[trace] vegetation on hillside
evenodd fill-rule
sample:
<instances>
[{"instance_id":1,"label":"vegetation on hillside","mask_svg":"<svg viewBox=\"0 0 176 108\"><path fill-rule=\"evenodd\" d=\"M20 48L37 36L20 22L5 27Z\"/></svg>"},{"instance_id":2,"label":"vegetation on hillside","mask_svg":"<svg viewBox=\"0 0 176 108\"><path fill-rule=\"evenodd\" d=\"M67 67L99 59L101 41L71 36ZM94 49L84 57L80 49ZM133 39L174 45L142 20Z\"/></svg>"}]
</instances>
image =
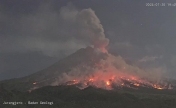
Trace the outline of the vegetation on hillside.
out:
<instances>
[{"instance_id":1,"label":"vegetation on hillside","mask_svg":"<svg viewBox=\"0 0 176 108\"><path fill-rule=\"evenodd\" d=\"M143 107L144 108L176 108L176 95L172 94L163 94L159 93L159 94L148 93L130 92L110 90L111 91L90 87L86 88L82 90L81 90L74 86L47 86L35 90L31 92L22 92L15 90L11 90L11 91L4 89L1 86L0 93L0 108L139 108ZM14 102L18 102L18 104L20 105L12 105L12 103L4 104L3 103L6 102L13 102L13 104L15 104ZM22 102L22 104L20 103L19 102ZM35 102L32 104L30 103Z\"/></svg>"}]
</instances>

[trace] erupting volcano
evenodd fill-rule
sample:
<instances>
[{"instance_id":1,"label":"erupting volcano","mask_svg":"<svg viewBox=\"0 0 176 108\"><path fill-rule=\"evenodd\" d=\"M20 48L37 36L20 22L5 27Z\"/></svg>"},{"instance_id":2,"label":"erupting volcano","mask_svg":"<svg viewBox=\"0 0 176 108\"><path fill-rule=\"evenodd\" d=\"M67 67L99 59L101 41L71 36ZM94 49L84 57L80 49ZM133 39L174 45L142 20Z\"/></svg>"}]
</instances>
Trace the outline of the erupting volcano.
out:
<instances>
[{"instance_id":1,"label":"erupting volcano","mask_svg":"<svg viewBox=\"0 0 176 108\"><path fill-rule=\"evenodd\" d=\"M82 62L78 65L69 71L70 72L63 73L58 77L54 83L51 84L56 85L75 85L81 89L85 88L89 86L93 86L99 88L108 89L114 89L129 88L136 89L145 88L162 90L163 89L172 89L172 85L166 81L162 80L161 78L159 79L155 76L151 77L153 74L147 72L137 67L132 66L127 64L120 56L118 57L114 56L110 54L106 51L106 52L89 47L84 50L87 50L92 51L93 56L95 57L86 58L90 60Z\"/></svg>"},{"instance_id":2,"label":"erupting volcano","mask_svg":"<svg viewBox=\"0 0 176 108\"><path fill-rule=\"evenodd\" d=\"M56 86L61 85L74 85L81 89L83 89L89 86L110 90L115 89L123 89L127 88L136 90L141 89L154 89L159 90L168 89L172 89L175 87L163 77L160 77L154 76L155 74L143 70L135 66L130 65L125 62L122 57L118 56L114 56L106 51L107 52L103 52L100 50L95 48L89 47L85 48L83 48L71 55L48 68L40 72L35 74L36 78L32 80L34 81L33 82L31 90L37 88L48 85ZM48 75L45 79L43 75Z\"/></svg>"},{"instance_id":3,"label":"erupting volcano","mask_svg":"<svg viewBox=\"0 0 176 108\"><path fill-rule=\"evenodd\" d=\"M44 86L51 85L55 86L62 85L74 85L82 89L91 86L110 90L111 89L121 89L125 88L136 89L146 88L151 89L156 89L160 90L165 89L174 89L175 85L171 84L163 75L154 71L147 71L139 68L139 67L126 63L124 59L120 56L115 56L109 53L106 48L109 43L109 39L105 37L103 26L101 25L100 21L92 9L84 9L80 11L76 11L74 15L74 19L73 24L79 26L79 30L72 30L77 32L77 36L78 34L79 39L86 43L85 45L89 45L89 47L81 49L72 54L67 57L62 59L53 65L43 70L28 76L21 78L8 81L2 81L2 83L5 83L5 87L9 89L32 90ZM71 10L67 6L62 9Z\"/></svg>"},{"instance_id":4,"label":"erupting volcano","mask_svg":"<svg viewBox=\"0 0 176 108\"><path fill-rule=\"evenodd\" d=\"M124 59L120 56L115 56L107 52L103 52L97 48L87 47L88 48L83 48L79 50L67 57L62 59L51 66L45 69L31 75L21 78L3 81L2 80L1 84L4 83L4 87L8 89L16 89L22 91L29 91L45 86L55 86L66 85L68 86L73 85L81 89L88 88L86 87L92 86L92 87L104 89L109 90L122 90L126 89L135 90L171 90L169 89L175 90L175 86L173 82L161 76L162 75L158 76L153 72L155 71L149 71L149 72L132 65L127 64Z\"/></svg>"}]
</instances>

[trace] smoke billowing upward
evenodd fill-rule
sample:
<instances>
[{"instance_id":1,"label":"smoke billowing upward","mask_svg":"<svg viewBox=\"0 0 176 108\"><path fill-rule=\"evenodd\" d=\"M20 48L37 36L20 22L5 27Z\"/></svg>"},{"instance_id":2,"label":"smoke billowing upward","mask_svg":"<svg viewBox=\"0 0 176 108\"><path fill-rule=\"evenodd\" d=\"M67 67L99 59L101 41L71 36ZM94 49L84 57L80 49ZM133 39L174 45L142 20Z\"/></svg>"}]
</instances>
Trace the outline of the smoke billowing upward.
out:
<instances>
[{"instance_id":1,"label":"smoke billowing upward","mask_svg":"<svg viewBox=\"0 0 176 108\"><path fill-rule=\"evenodd\" d=\"M88 1L66 0L50 0L42 2L34 0L26 3L26 0L19 1L17 4L15 1L11 2L6 0L0 0L0 7L0 47L0 67L1 79L20 77L31 74L60 59L68 56L80 49L89 46L99 49L104 52L107 52L105 48L107 48L109 53L117 55L121 55L124 60L129 64L136 65L142 69L157 72L162 71L171 78L176 77L175 71L176 69L176 53L175 49L176 43L175 44L176 39L174 36L176 32L174 29L176 26L174 17L167 17L169 16L173 16L175 12L170 8L162 10L157 10L154 8L147 10L145 6L140 6L142 2L135 2L133 6L129 3L124 3L117 0L111 0L114 2L105 1L107 2L101 2L97 0ZM41 61L40 56L42 59L48 59L52 61L48 61L40 63ZM38 58L37 62L34 63L23 57L31 58L29 60L34 61ZM28 65L23 68L18 68L25 63ZM18 72L22 74L16 75L15 73ZM34 64L37 68L32 68ZM2 78L2 74L6 76ZM131 8L124 8L127 6ZM14 73L14 75L7 73ZM155 14L155 10L158 14ZM144 13L143 11L148 11Z\"/></svg>"},{"instance_id":2,"label":"smoke billowing upward","mask_svg":"<svg viewBox=\"0 0 176 108\"><path fill-rule=\"evenodd\" d=\"M109 39L106 38L104 32L103 26L101 25L100 21L93 10L91 9L84 9L80 11L72 11L73 9L72 5L70 4L62 9L66 10L75 17L71 20L76 25L77 29L78 37L83 40L87 40L89 44L93 45L95 49L99 49L102 53L106 52L107 59L101 59L100 62L94 63L94 67L85 65L87 64L81 65L79 65L73 68L72 68L70 72L64 72L62 75L58 77L57 81L53 83L55 85L64 83L69 81L73 81L73 84L77 83L81 83L85 86L88 84L84 82L88 82L99 87L104 88L108 88L111 83L110 81L112 81L118 85L122 85L124 79L130 81L134 86L142 84L156 88L162 89L166 87L161 88L161 86L157 86L156 84L161 82L162 76L161 72L157 72L152 70L143 70L136 66L130 65L126 63L124 59L120 56L115 56L107 52L106 47L109 43ZM67 16L67 20L71 18Z\"/></svg>"},{"instance_id":3,"label":"smoke billowing upward","mask_svg":"<svg viewBox=\"0 0 176 108\"><path fill-rule=\"evenodd\" d=\"M93 10L89 8L90 9L85 9L78 11L80 10L75 9L73 5L72 4L68 4L68 5L62 8L61 10L61 14L63 18L67 21L72 22L74 26L76 29L75 31L77 32L76 37L85 41L86 40L89 44L94 46L96 48L102 50L100 51L104 51L106 46L109 44L109 38L108 40L105 36L103 27L99 19L96 15L94 11Z\"/></svg>"},{"instance_id":4,"label":"smoke billowing upward","mask_svg":"<svg viewBox=\"0 0 176 108\"><path fill-rule=\"evenodd\" d=\"M82 31L86 33L85 36L88 36L90 40L90 42L93 46L94 45L95 48L104 49L105 49L105 48L108 44L109 43L109 39L106 38L104 32L103 26L100 24L100 20L98 18L95 14L95 12L91 9L85 9L81 11L78 14L77 18L78 18L77 20L81 27L85 29L85 30Z\"/></svg>"},{"instance_id":5,"label":"smoke billowing upward","mask_svg":"<svg viewBox=\"0 0 176 108\"><path fill-rule=\"evenodd\" d=\"M96 48L101 49L103 49L108 45L109 41L105 36L103 27L100 22L100 21L93 10L91 9L77 9L73 4L69 3L65 6L62 7L58 10L54 9L50 3L47 4L43 3L36 9L36 11L30 14L26 14L21 16L20 18L16 18L16 19L13 23L5 20L5 19L1 21L5 23L3 24L12 27L10 28L15 28L15 33L13 34L18 36L18 38L14 38L12 34L12 39L7 41L1 41L4 39L0 39L2 48L1 51L4 52L24 52L37 51L41 52L45 55L53 57L59 57L64 55L66 56L72 53L81 48L92 45ZM10 18L12 16L4 14L4 17ZM9 44L13 44L10 47ZM6 24L11 24L9 25Z\"/></svg>"},{"instance_id":6,"label":"smoke billowing upward","mask_svg":"<svg viewBox=\"0 0 176 108\"><path fill-rule=\"evenodd\" d=\"M109 80L116 82L114 83L123 84L119 79L126 77L129 79L133 80L135 75L136 80L139 76L139 83L141 78L149 79L150 81L159 82L162 76L159 71L156 75L156 70L152 71L151 70L147 71L147 72L135 66L127 64L124 59L120 56L115 56L107 52L106 48L109 43L109 39L105 37L104 29L99 19L95 13L92 9L84 9L80 10L76 8L70 3L65 6L61 8L59 12L55 11L50 5L44 5L39 8L35 13L31 15L27 15L23 17L18 21L19 25L18 31L21 36L20 40L11 40L15 43L12 49L15 50L15 45L22 46L20 50L25 51L23 50L36 51L41 51L45 54L52 56L57 55L61 52L65 53L70 54L81 48L92 45L95 48L91 48L96 52L98 48L102 52L96 53L97 55L102 53L107 55L107 59L102 59L98 62L91 61L95 66L80 65L82 63L77 63L80 64L71 68L69 72L64 70L57 72L63 74L57 76L60 77L52 83L60 84L72 80L76 80L83 83L85 79L90 81L101 87L103 86L107 86L106 83L109 85L110 84ZM77 59L81 56L85 56L86 55L77 54L79 55ZM69 66L71 65L66 63L65 67ZM74 63L80 60L71 61ZM30 36L26 36L27 33ZM6 44L4 40L4 46ZM86 58L89 60L90 58ZM88 61L84 61L85 63Z\"/></svg>"}]
</instances>

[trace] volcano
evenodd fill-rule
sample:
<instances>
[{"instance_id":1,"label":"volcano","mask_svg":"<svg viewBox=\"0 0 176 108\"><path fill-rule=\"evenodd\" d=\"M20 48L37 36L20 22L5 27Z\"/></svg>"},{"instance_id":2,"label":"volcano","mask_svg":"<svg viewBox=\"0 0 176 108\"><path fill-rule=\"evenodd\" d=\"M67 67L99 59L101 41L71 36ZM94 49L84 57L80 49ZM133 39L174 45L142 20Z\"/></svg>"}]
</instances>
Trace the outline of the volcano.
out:
<instances>
[{"instance_id":1,"label":"volcano","mask_svg":"<svg viewBox=\"0 0 176 108\"><path fill-rule=\"evenodd\" d=\"M145 73L146 74L140 72L144 72L138 68L133 68L133 66L129 65L120 57L116 57L106 52L101 52L100 50L90 47L86 47L88 48L83 48L79 50L67 57L60 60L54 64L49 67L45 69L28 76L21 78L12 79L3 81L0 82L3 87L10 90L14 89L22 91L30 91L44 86L48 86L53 85L51 86L65 85L69 86L70 85L74 85L79 88L82 89L87 88L85 87L92 86L98 88L109 89L107 90L114 89L131 89L135 90L144 89L153 89L162 90L175 89L175 85L170 82L172 81L164 80L156 81L152 79Z\"/></svg>"},{"instance_id":2,"label":"volcano","mask_svg":"<svg viewBox=\"0 0 176 108\"><path fill-rule=\"evenodd\" d=\"M67 73L72 70L72 68L82 65L91 66L95 65L93 64L98 62L102 59L105 59L107 56L107 54L101 53L97 55L97 52L91 47L86 47L88 48L84 48L80 49L74 53L67 57L60 60L54 64L40 71L25 77L12 79L8 80L1 81L0 84L5 88L12 90L12 89L16 89L21 91L25 91L30 89L31 88L36 88L40 87L49 85L53 83L58 77L59 76L64 72L65 73ZM37 87L36 86L37 84Z\"/></svg>"}]
</instances>

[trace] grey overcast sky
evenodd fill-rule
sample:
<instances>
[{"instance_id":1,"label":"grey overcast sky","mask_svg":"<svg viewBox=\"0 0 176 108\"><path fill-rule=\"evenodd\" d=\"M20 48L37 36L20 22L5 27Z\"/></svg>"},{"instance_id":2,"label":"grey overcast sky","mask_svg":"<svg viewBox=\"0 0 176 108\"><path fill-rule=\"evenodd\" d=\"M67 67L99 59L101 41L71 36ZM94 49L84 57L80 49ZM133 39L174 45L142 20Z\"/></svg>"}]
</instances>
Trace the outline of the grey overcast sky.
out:
<instances>
[{"instance_id":1,"label":"grey overcast sky","mask_svg":"<svg viewBox=\"0 0 176 108\"><path fill-rule=\"evenodd\" d=\"M137 65L142 68L151 68L162 69L171 77L176 79L176 7L176 0L0 0L0 80L25 76L47 67L62 58L72 53L81 48L84 48L91 43L79 33L83 29L74 22L75 15L82 10L91 8L93 10L103 26L106 37L109 39L109 43L108 50L113 54L122 56L128 64ZM153 3L155 6L146 6L148 3ZM173 5L169 7L168 2ZM166 6L161 6L163 2Z\"/></svg>"}]
</instances>

